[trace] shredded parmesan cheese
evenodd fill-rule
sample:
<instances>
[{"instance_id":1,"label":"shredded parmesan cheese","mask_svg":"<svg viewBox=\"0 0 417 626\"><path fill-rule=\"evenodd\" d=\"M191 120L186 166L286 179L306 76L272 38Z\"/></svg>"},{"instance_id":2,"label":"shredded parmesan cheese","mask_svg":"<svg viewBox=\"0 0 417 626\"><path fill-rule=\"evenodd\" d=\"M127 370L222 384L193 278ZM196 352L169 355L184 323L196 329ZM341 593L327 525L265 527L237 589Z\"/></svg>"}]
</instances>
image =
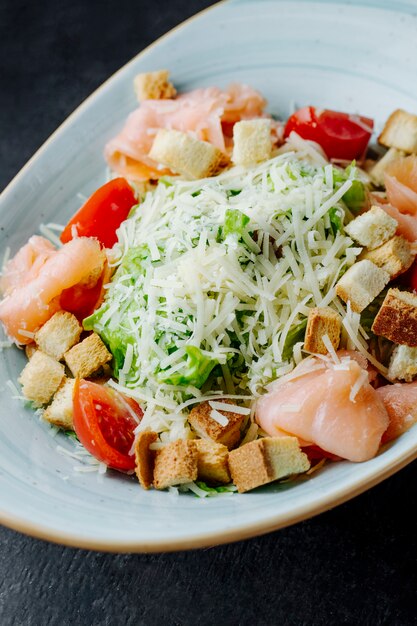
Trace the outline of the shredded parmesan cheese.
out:
<instances>
[{"instance_id":1,"label":"shredded parmesan cheese","mask_svg":"<svg viewBox=\"0 0 417 626\"><path fill-rule=\"evenodd\" d=\"M227 424L227 411L249 416L249 402L263 394L271 381L291 375L292 368L303 359L301 338L293 335L305 321L311 307L329 306L345 315L344 305L336 297L334 287L342 273L353 263L360 251L342 229L335 234L330 225L329 210L335 208L341 219L348 213L342 198L352 184L352 177L337 187L333 169L318 147L292 133L289 141L274 158L248 170L238 167L230 169L219 176L197 181L165 181L144 195L139 210L122 223L118 231L118 242L109 253L110 265L117 267L113 280L107 287L105 302L93 316L89 327L99 333L111 348L116 357L118 382L110 381L110 385L139 401L145 412L136 432L149 428L158 433L162 442L192 437L187 418L191 405L207 400L211 402L211 417L223 425ZM363 347L359 324L354 339ZM227 397L240 403L231 405L220 402ZM328 350L336 364L335 351Z\"/></svg>"}]
</instances>

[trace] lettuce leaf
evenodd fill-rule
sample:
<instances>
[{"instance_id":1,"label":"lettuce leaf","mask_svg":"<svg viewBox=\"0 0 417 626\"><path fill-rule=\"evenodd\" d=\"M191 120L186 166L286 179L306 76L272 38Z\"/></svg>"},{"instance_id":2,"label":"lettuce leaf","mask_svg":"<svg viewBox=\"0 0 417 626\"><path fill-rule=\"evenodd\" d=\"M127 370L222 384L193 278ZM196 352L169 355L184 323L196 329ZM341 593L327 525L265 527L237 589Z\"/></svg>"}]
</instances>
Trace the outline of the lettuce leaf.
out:
<instances>
[{"instance_id":1,"label":"lettuce leaf","mask_svg":"<svg viewBox=\"0 0 417 626\"><path fill-rule=\"evenodd\" d=\"M283 361L287 361L292 358L294 345L299 342L304 340L305 332L307 324L307 318L306 318L298 324L291 328L287 335L282 354Z\"/></svg>"},{"instance_id":2,"label":"lettuce leaf","mask_svg":"<svg viewBox=\"0 0 417 626\"><path fill-rule=\"evenodd\" d=\"M173 373L169 376L164 375L164 371L160 371L157 378L162 382L173 385L191 385L200 388L204 383L217 363L203 355L201 350L197 347L188 345L185 349L187 356L182 368Z\"/></svg>"}]
</instances>

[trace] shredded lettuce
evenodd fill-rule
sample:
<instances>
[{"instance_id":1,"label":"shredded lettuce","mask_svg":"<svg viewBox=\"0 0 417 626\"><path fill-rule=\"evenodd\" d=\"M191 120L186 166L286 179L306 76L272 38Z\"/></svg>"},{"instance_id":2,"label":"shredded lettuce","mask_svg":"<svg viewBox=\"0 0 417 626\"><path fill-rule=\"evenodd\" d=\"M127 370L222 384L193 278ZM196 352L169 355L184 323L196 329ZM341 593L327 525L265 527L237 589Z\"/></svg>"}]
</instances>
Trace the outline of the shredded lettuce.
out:
<instances>
[{"instance_id":1,"label":"shredded lettuce","mask_svg":"<svg viewBox=\"0 0 417 626\"><path fill-rule=\"evenodd\" d=\"M335 184L335 188L339 187L348 180L351 180L352 184L342 198L348 209L353 213L358 213L364 206L366 202L366 188L362 181L356 178L357 172L356 162L352 160L352 163L344 170L337 168L333 168L333 179Z\"/></svg>"},{"instance_id":2,"label":"shredded lettuce","mask_svg":"<svg viewBox=\"0 0 417 626\"><path fill-rule=\"evenodd\" d=\"M332 207L329 211L329 217L334 236L335 235L339 232L342 231L343 225L343 217L342 212L339 208L335 207Z\"/></svg>"},{"instance_id":3,"label":"shredded lettuce","mask_svg":"<svg viewBox=\"0 0 417 626\"><path fill-rule=\"evenodd\" d=\"M162 370L158 375L159 380L167 384L176 385L191 385L199 389L204 384L213 368L216 366L217 362L206 357L202 353L200 349L194 346L186 346L185 351L187 356L186 360L181 362L182 368L167 377Z\"/></svg>"},{"instance_id":4,"label":"shredded lettuce","mask_svg":"<svg viewBox=\"0 0 417 626\"><path fill-rule=\"evenodd\" d=\"M305 332L307 324L307 317L298 324L292 327L290 331L288 332L283 351L282 356L284 361L287 361L291 359L293 352L294 345L299 342L304 340Z\"/></svg>"},{"instance_id":5,"label":"shredded lettuce","mask_svg":"<svg viewBox=\"0 0 417 626\"><path fill-rule=\"evenodd\" d=\"M238 489L232 484L215 487L211 487L207 485L204 481L196 481L195 483L199 488L208 493L209 496L213 496L217 495L221 493L229 493L234 494Z\"/></svg>"},{"instance_id":6,"label":"shredded lettuce","mask_svg":"<svg viewBox=\"0 0 417 626\"><path fill-rule=\"evenodd\" d=\"M227 237L229 235L235 235L241 237L244 232L246 227L250 220L250 218L239 210L233 209L228 209L225 214L225 218L223 230L224 237Z\"/></svg>"}]
</instances>

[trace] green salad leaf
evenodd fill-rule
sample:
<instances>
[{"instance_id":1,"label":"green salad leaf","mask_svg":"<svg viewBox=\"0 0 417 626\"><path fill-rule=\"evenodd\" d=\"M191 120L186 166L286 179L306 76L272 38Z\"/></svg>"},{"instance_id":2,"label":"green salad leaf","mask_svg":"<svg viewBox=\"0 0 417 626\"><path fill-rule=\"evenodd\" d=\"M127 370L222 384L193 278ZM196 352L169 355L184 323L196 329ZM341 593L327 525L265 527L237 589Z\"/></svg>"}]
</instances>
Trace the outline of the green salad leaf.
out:
<instances>
[{"instance_id":1,"label":"green salad leaf","mask_svg":"<svg viewBox=\"0 0 417 626\"><path fill-rule=\"evenodd\" d=\"M173 385L191 385L200 388L204 383L217 363L203 355L202 351L198 347L192 346L188 346L184 348L188 357L183 362L181 369L168 376L164 375L164 371L159 372L158 377L161 382Z\"/></svg>"},{"instance_id":2,"label":"green salad leaf","mask_svg":"<svg viewBox=\"0 0 417 626\"><path fill-rule=\"evenodd\" d=\"M287 335L282 354L283 361L287 361L292 358L294 345L299 342L304 340L305 332L307 324L307 317L298 324L291 328Z\"/></svg>"}]
</instances>

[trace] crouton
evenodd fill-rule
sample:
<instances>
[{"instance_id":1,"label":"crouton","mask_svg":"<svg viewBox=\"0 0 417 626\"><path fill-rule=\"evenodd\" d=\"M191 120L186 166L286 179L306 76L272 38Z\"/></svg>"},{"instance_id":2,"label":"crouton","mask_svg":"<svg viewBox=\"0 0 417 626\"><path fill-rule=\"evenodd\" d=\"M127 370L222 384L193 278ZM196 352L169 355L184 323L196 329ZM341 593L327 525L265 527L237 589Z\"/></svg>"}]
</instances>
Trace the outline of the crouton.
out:
<instances>
[{"instance_id":1,"label":"crouton","mask_svg":"<svg viewBox=\"0 0 417 626\"><path fill-rule=\"evenodd\" d=\"M190 179L198 179L208 177L214 175L220 168L226 164L227 158L220 150L211 144L203 141L198 140L185 133L175 130L159 129L156 135L149 156L153 160Z\"/></svg>"},{"instance_id":2,"label":"crouton","mask_svg":"<svg viewBox=\"0 0 417 626\"><path fill-rule=\"evenodd\" d=\"M35 335L35 340L41 350L45 353L59 361L63 358L64 354L79 341L82 330L82 328L76 317L70 313L65 311L59 311L52 316L40 329Z\"/></svg>"},{"instance_id":3,"label":"crouton","mask_svg":"<svg viewBox=\"0 0 417 626\"><path fill-rule=\"evenodd\" d=\"M374 249L380 246L394 236L398 225L397 221L387 214L384 210L379 207L373 206L370 210L357 217L348 224L345 228L346 233L354 240L361 245L370 249Z\"/></svg>"},{"instance_id":4,"label":"crouton","mask_svg":"<svg viewBox=\"0 0 417 626\"><path fill-rule=\"evenodd\" d=\"M32 343L25 346L25 353L28 360L30 360L35 352L36 352L38 348L37 347L35 343Z\"/></svg>"},{"instance_id":5,"label":"crouton","mask_svg":"<svg viewBox=\"0 0 417 626\"><path fill-rule=\"evenodd\" d=\"M198 454L194 441L190 440L177 440L168 444L160 450L156 451L154 470L154 487L157 489L164 489L170 486L178 485L188 483L196 480L198 475Z\"/></svg>"},{"instance_id":6,"label":"crouton","mask_svg":"<svg viewBox=\"0 0 417 626\"><path fill-rule=\"evenodd\" d=\"M198 478L209 483L222 484L226 484L230 482L230 474L228 468L228 450L226 446L204 439L196 439L194 442L196 446L198 454Z\"/></svg>"},{"instance_id":7,"label":"crouton","mask_svg":"<svg viewBox=\"0 0 417 626\"><path fill-rule=\"evenodd\" d=\"M376 316L372 326L372 330L374 334L383 336L395 343L412 347L417 347L417 295L413 293L393 288L389 289L381 307Z\"/></svg>"},{"instance_id":8,"label":"crouton","mask_svg":"<svg viewBox=\"0 0 417 626\"><path fill-rule=\"evenodd\" d=\"M138 479L141 485L144 489L148 489L152 486L153 480L153 474L156 452L155 450L150 449L150 445L156 442L158 438L157 432L149 431L141 431L138 436L135 443L135 454L136 466L135 471Z\"/></svg>"},{"instance_id":9,"label":"crouton","mask_svg":"<svg viewBox=\"0 0 417 626\"><path fill-rule=\"evenodd\" d=\"M175 97L177 92L174 86L169 80L169 70L160 70L152 72L142 73L135 76L134 81L134 88L138 101L141 102L151 99L170 99Z\"/></svg>"},{"instance_id":10,"label":"crouton","mask_svg":"<svg viewBox=\"0 0 417 626\"><path fill-rule=\"evenodd\" d=\"M328 354L328 349L323 342L323 336L327 335L335 350L339 348L341 329L341 320L339 314L329 307L322 308L312 308L309 312L305 337L304 344L304 349L312 353L323 354Z\"/></svg>"},{"instance_id":11,"label":"crouton","mask_svg":"<svg viewBox=\"0 0 417 626\"><path fill-rule=\"evenodd\" d=\"M271 135L271 121L268 119L257 119L255 120L245 120L236 123L233 128L233 135L234 143L232 161L238 165L249 166L267 160L271 157L272 144Z\"/></svg>"},{"instance_id":12,"label":"crouton","mask_svg":"<svg viewBox=\"0 0 417 626\"><path fill-rule=\"evenodd\" d=\"M373 250L366 251L361 254L359 260L366 259L372 262L379 267L390 274L391 280L408 270L412 264L415 258L415 253L413 253L410 243L403 236L395 236L383 245Z\"/></svg>"},{"instance_id":13,"label":"crouton","mask_svg":"<svg viewBox=\"0 0 417 626\"><path fill-rule=\"evenodd\" d=\"M112 356L100 338L96 333L92 334L65 353L64 357L67 365L74 377L83 378L87 378L97 370L111 360Z\"/></svg>"},{"instance_id":14,"label":"crouton","mask_svg":"<svg viewBox=\"0 0 417 626\"><path fill-rule=\"evenodd\" d=\"M307 471L311 467L307 456L301 450L296 437L266 437L249 443L229 453L229 467L233 482L241 493L290 475Z\"/></svg>"},{"instance_id":15,"label":"crouton","mask_svg":"<svg viewBox=\"0 0 417 626\"><path fill-rule=\"evenodd\" d=\"M55 394L51 403L44 411L43 418L50 423L66 430L73 430L73 396L75 381L76 379L64 378Z\"/></svg>"},{"instance_id":16,"label":"crouton","mask_svg":"<svg viewBox=\"0 0 417 626\"><path fill-rule=\"evenodd\" d=\"M397 345L392 353L388 370L388 377L392 380L398 379L399 380L404 380L407 382L411 382L415 376L417 376L417 347L410 347L406 345Z\"/></svg>"},{"instance_id":17,"label":"crouton","mask_svg":"<svg viewBox=\"0 0 417 626\"><path fill-rule=\"evenodd\" d=\"M381 186L385 185L384 175L386 170L392 163L405 155L406 154L402 151L394 148L390 148L386 153L380 160L376 162L374 166L370 169L369 174L372 180L376 185Z\"/></svg>"},{"instance_id":18,"label":"crouton","mask_svg":"<svg viewBox=\"0 0 417 626\"><path fill-rule=\"evenodd\" d=\"M22 386L22 392L25 397L39 406L47 404L51 399L61 383L65 374L64 366L48 355L38 349L34 354L21 373L19 381Z\"/></svg>"},{"instance_id":19,"label":"crouton","mask_svg":"<svg viewBox=\"0 0 417 626\"><path fill-rule=\"evenodd\" d=\"M417 153L417 115L411 114L401 109L396 109L389 117L380 136L378 138L378 142L383 145L390 148L395 148L403 151L407 153Z\"/></svg>"},{"instance_id":20,"label":"crouton","mask_svg":"<svg viewBox=\"0 0 417 626\"><path fill-rule=\"evenodd\" d=\"M346 304L349 300L352 310L359 313L363 311L386 286L390 279L389 273L377 266L369 260L361 260L352 265L341 278L336 286L336 293Z\"/></svg>"},{"instance_id":21,"label":"crouton","mask_svg":"<svg viewBox=\"0 0 417 626\"><path fill-rule=\"evenodd\" d=\"M198 436L204 439L210 439L217 443L221 443L231 450L239 441L241 436L240 429L244 419L244 415L238 414L233 412L221 410L219 412L228 420L227 424L223 426L211 416L213 410L208 401L206 401L194 407L189 414L188 421ZM227 404L233 404L229 399L219 399L219 402Z\"/></svg>"}]
</instances>

